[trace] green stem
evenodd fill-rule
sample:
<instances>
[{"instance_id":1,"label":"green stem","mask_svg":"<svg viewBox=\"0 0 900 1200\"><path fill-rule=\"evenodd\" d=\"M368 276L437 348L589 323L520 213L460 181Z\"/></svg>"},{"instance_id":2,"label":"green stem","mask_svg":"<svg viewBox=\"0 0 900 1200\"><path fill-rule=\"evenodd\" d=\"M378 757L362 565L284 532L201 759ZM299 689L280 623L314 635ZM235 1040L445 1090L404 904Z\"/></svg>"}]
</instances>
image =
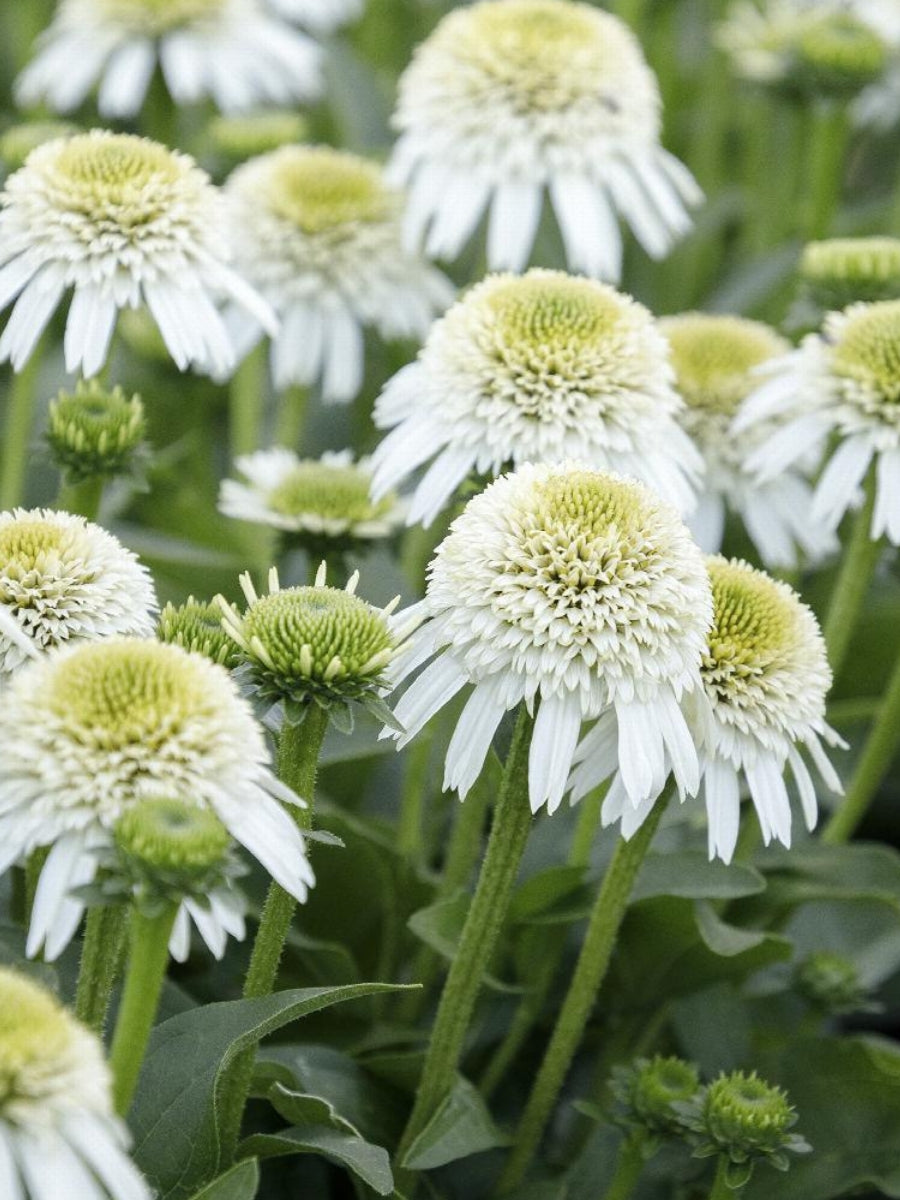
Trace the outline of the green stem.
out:
<instances>
[{"instance_id":1,"label":"green stem","mask_svg":"<svg viewBox=\"0 0 900 1200\"><path fill-rule=\"evenodd\" d=\"M279 398L276 424L275 439L276 444L291 449L297 449L301 444L305 421L309 390L301 386L295 385L285 389Z\"/></svg>"},{"instance_id":2,"label":"green stem","mask_svg":"<svg viewBox=\"0 0 900 1200\"><path fill-rule=\"evenodd\" d=\"M172 903L156 916L148 917L135 908L131 919L129 957L125 983L110 1054L110 1063L113 1075L113 1097L116 1111L123 1116L127 1113L136 1087L151 1030L156 1016L168 962L168 945L178 907Z\"/></svg>"},{"instance_id":3,"label":"green stem","mask_svg":"<svg viewBox=\"0 0 900 1200\"><path fill-rule=\"evenodd\" d=\"M452 1088L482 981L498 940L532 822L528 793L528 759L533 721L524 709L520 713L511 744L490 835L478 883L464 925L459 946L444 985L426 1055L413 1109L398 1148L397 1161L401 1165L407 1152ZM398 1179L398 1190L412 1194Z\"/></svg>"},{"instance_id":4,"label":"green stem","mask_svg":"<svg viewBox=\"0 0 900 1200\"><path fill-rule=\"evenodd\" d=\"M827 235L839 204L844 175L844 160L849 130L846 105L839 103L822 103L814 108L809 133L807 177L804 184L806 206L804 234L807 240L821 238Z\"/></svg>"},{"instance_id":5,"label":"green stem","mask_svg":"<svg viewBox=\"0 0 900 1200\"><path fill-rule=\"evenodd\" d=\"M98 514L105 482L103 476L94 476L77 482L66 483L60 487L56 504L57 508L83 516L89 520L95 520Z\"/></svg>"},{"instance_id":6,"label":"green stem","mask_svg":"<svg viewBox=\"0 0 900 1200\"><path fill-rule=\"evenodd\" d=\"M235 371L229 386L229 411L230 445L232 457L250 453L259 448L261 443L265 400L266 342L264 341L251 351Z\"/></svg>"},{"instance_id":7,"label":"green stem","mask_svg":"<svg viewBox=\"0 0 900 1200\"><path fill-rule=\"evenodd\" d=\"M874 469L867 478L865 502L854 518L850 539L844 550L838 575L833 587L823 629L829 660L834 676L838 677L849 647L862 605L881 552L881 540L872 540L870 531L875 499Z\"/></svg>"},{"instance_id":8,"label":"green stem","mask_svg":"<svg viewBox=\"0 0 900 1200\"><path fill-rule=\"evenodd\" d=\"M867 739L844 800L831 817L823 832L822 840L830 844L845 843L857 829L878 789L887 775L900 744L900 657L898 657L876 719Z\"/></svg>"},{"instance_id":9,"label":"green stem","mask_svg":"<svg viewBox=\"0 0 900 1200\"><path fill-rule=\"evenodd\" d=\"M629 1135L621 1144L613 1177L602 1200L627 1200L632 1194L645 1164L643 1149L644 1138L642 1134L636 1132Z\"/></svg>"},{"instance_id":10,"label":"green stem","mask_svg":"<svg viewBox=\"0 0 900 1200\"><path fill-rule=\"evenodd\" d=\"M328 722L328 711L311 702L303 721L300 725L285 724L280 735L278 749L278 777L306 802L306 807L291 810L301 832L312 827L314 796L318 763ZM274 988L282 955L296 907L296 899L273 881L269 887L244 984L243 995L248 998L270 995ZM251 1046L237 1055L228 1070L222 1093L221 1137L225 1161L231 1161L237 1146L244 1109L249 1096L256 1056L255 1047Z\"/></svg>"},{"instance_id":11,"label":"green stem","mask_svg":"<svg viewBox=\"0 0 900 1200\"><path fill-rule=\"evenodd\" d=\"M744 1188L734 1189L729 1186L727 1177L728 1169L728 1158L724 1155L719 1155L717 1169L712 1189L709 1196L709 1200L738 1200Z\"/></svg>"},{"instance_id":12,"label":"green stem","mask_svg":"<svg viewBox=\"0 0 900 1200\"><path fill-rule=\"evenodd\" d=\"M113 987L120 968L127 926L127 909L120 905L91 907L88 912L75 998L75 1015L99 1035L103 1034Z\"/></svg>"},{"instance_id":13,"label":"green stem","mask_svg":"<svg viewBox=\"0 0 900 1200\"><path fill-rule=\"evenodd\" d=\"M26 468L29 460L28 450L32 432L37 382L40 369L43 342L39 342L20 372L11 376L3 435L2 464L0 468L0 509L10 509L22 503Z\"/></svg>"},{"instance_id":14,"label":"green stem","mask_svg":"<svg viewBox=\"0 0 900 1200\"><path fill-rule=\"evenodd\" d=\"M671 791L671 784L629 842L620 838L594 905L584 941L568 991L516 1133L515 1142L499 1184L500 1192L510 1191L521 1182L535 1153L593 1009L611 957L636 876L654 836Z\"/></svg>"}]
</instances>

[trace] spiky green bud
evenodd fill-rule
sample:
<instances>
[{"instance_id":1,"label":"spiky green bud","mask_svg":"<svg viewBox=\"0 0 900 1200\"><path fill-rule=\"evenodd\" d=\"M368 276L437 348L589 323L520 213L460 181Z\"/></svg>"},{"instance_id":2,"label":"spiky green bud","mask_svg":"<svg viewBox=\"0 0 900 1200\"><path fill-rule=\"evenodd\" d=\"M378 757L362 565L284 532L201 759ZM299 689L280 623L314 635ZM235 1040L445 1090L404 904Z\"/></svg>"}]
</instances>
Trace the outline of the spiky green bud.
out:
<instances>
[{"instance_id":1,"label":"spiky green bud","mask_svg":"<svg viewBox=\"0 0 900 1200\"><path fill-rule=\"evenodd\" d=\"M641 1131L654 1138L677 1135L683 1131L683 1119L676 1105L689 1101L696 1095L700 1087L699 1073L694 1065L676 1057L657 1056L651 1059L640 1058L628 1065L615 1068L613 1074L613 1092L619 1104L619 1121L627 1127Z\"/></svg>"},{"instance_id":2,"label":"spiky green bud","mask_svg":"<svg viewBox=\"0 0 900 1200\"><path fill-rule=\"evenodd\" d=\"M840 954L829 951L818 951L809 955L797 965L794 975L795 986L802 996L813 1008L827 1015L839 1015L855 1012L877 1010L879 1006L872 1001L867 988L861 981L857 967L851 960Z\"/></svg>"},{"instance_id":3,"label":"spiky green bud","mask_svg":"<svg viewBox=\"0 0 900 1200\"><path fill-rule=\"evenodd\" d=\"M70 482L75 483L95 477L107 478L131 472L143 447L146 430L146 422L142 400L136 395L128 397L120 387L108 390L95 380L78 382L74 393L62 392L50 402L46 437L56 464Z\"/></svg>"},{"instance_id":4,"label":"spiky green bud","mask_svg":"<svg viewBox=\"0 0 900 1200\"><path fill-rule=\"evenodd\" d=\"M842 309L852 302L889 300L900 297L900 239L889 237L869 237L865 238L840 238L811 242L804 248L799 267L799 276L805 293L809 300L823 310Z\"/></svg>"},{"instance_id":5,"label":"spiky green bud","mask_svg":"<svg viewBox=\"0 0 900 1200\"><path fill-rule=\"evenodd\" d=\"M229 669L235 668L241 660L240 649L223 627L221 609L216 603L199 601L190 595L185 602L176 606L168 602L161 612L156 632L159 641L178 645L186 650L200 654Z\"/></svg>"}]
</instances>

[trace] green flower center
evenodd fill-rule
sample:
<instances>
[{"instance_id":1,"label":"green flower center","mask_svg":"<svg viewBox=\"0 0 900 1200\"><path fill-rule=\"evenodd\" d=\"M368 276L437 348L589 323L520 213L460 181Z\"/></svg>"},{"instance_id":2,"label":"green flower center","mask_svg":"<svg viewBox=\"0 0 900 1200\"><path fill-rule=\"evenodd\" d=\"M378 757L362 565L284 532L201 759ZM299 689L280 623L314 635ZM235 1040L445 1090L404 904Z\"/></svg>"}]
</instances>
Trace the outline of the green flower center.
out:
<instances>
[{"instance_id":1,"label":"green flower center","mask_svg":"<svg viewBox=\"0 0 900 1200\"><path fill-rule=\"evenodd\" d=\"M900 288L900 239L887 237L833 239L809 243L804 249L799 272L806 281L818 283L865 285L889 282Z\"/></svg>"},{"instance_id":2,"label":"green flower center","mask_svg":"<svg viewBox=\"0 0 900 1200\"><path fill-rule=\"evenodd\" d=\"M9 969L0 968L0 1114L4 1105L20 1097L27 1098L46 1080L48 1067L67 1050L72 1031L71 1020L50 994L23 976Z\"/></svg>"},{"instance_id":3,"label":"green flower center","mask_svg":"<svg viewBox=\"0 0 900 1200\"><path fill-rule=\"evenodd\" d=\"M157 630L157 636L161 642L177 645L187 651L200 654L230 669L240 661L240 653L232 638L226 633L222 625L222 612L217 604L196 601L192 596L181 606L167 604L160 614Z\"/></svg>"},{"instance_id":4,"label":"green flower center","mask_svg":"<svg viewBox=\"0 0 900 1200\"><path fill-rule=\"evenodd\" d=\"M847 14L833 14L816 22L802 32L797 47L797 52L803 67L823 87L856 90L881 74L887 62L887 48L881 38L869 26Z\"/></svg>"},{"instance_id":5,"label":"green flower center","mask_svg":"<svg viewBox=\"0 0 900 1200\"><path fill-rule=\"evenodd\" d=\"M291 517L314 514L324 519L345 521L355 523L377 518L390 510L396 498L391 495L374 504L369 497L370 476L351 466L329 466L318 463L302 463L297 465L267 497L267 501L272 510L281 515Z\"/></svg>"},{"instance_id":6,"label":"green flower center","mask_svg":"<svg viewBox=\"0 0 900 1200\"><path fill-rule=\"evenodd\" d=\"M384 187L379 168L363 159L325 147L286 146L274 153L268 193L264 201L270 211L308 233L317 233L350 223L383 221L394 209L393 195Z\"/></svg>"},{"instance_id":7,"label":"green flower center","mask_svg":"<svg viewBox=\"0 0 900 1200\"><path fill-rule=\"evenodd\" d=\"M900 398L900 300L871 304L850 316L837 343L832 347L831 363L833 372L841 379L862 386L872 399L894 405Z\"/></svg>"},{"instance_id":8,"label":"green flower center","mask_svg":"<svg viewBox=\"0 0 900 1200\"><path fill-rule=\"evenodd\" d=\"M794 613L789 600L769 577L743 564L714 559L708 561L713 596L714 622L708 636L708 648L703 667L708 677L743 678L764 674L791 645L794 635Z\"/></svg>"},{"instance_id":9,"label":"green flower center","mask_svg":"<svg viewBox=\"0 0 900 1200\"><path fill-rule=\"evenodd\" d=\"M623 298L612 290L588 280L567 276L561 272L534 272L525 277L510 279L488 293L484 304L491 315L498 342L517 354L539 354L551 371L553 355L574 349L593 347L619 327L627 310Z\"/></svg>"},{"instance_id":10,"label":"green flower center","mask_svg":"<svg viewBox=\"0 0 900 1200\"><path fill-rule=\"evenodd\" d=\"M783 1136L794 1122L795 1114L784 1092L768 1084L757 1076L736 1072L713 1081L709 1087L706 1100L706 1112L711 1131L718 1141L735 1149L773 1148L781 1143Z\"/></svg>"},{"instance_id":11,"label":"green flower center","mask_svg":"<svg viewBox=\"0 0 900 1200\"><path fill-rule=\"evenodd\" d=\"M9 523L0 530L0 576L20 580L33 571L43 572L46 568L48 557L57 555L63 550L66 539L64 530L48 521L23 519Z\"/></svg>"},{"instance_id":12,"label":"green flower center","mask_svg":"<svg viewBox=\"0 0 900 1200\"><path fill-rule=\"evenodd\" d=\"M764 323L730 316L714 316L697 313L665 319L660 324L669 342L679 390L689 407L711 415L732 416L755 383L750 372L760 364L789 349L789 344Z\"/></svg>"},{"instance_id":13,"label":"green flower center","mask_svg":"<svg viewBox=\"0 0 900 1200\"><path fill-rule=\"evenodd\" d=\"M82 478L97 474L116 474L128 468L134 451L142 441L146 428L143 406L139 396L126 397L120 387L108 392L93 381L79 384L74 394L62 393L50 405L47 438L59 466Z\"/></svg>"},{"instance_id":14,"label":"green flower center","mask_svg":"<svg viewBox=\"0 0 900 1200\"><path fill-rule=\"evenodd\" d=\"M115 835L118 846L127 854L154 870L163 871L176 870L203 871L222 862L230 846L230 837L227 830L212 811L174 799L155 799L145 801L126 812L116 825Z\"/></svg>"},{"instance_id":15,"label":"green flower center","mask_svg":"<svg viewBox=\"0 0 900 1200\"><path fill-rule=\"evenodd\" d=\"M100 14L110 20L152 35L156 35L206 19L216 17L224 9L226 0L99 0Z\"/></svg>"},{"instance_id":16,"label":"green flower center","mask_svg":"<svg viewBox=\"0 0 900 1200\"><path fill-rule=\"evenodd\" d=\"M308 679L321 683L350 681L379 673L384 667L393 647L393 639L384 616L359 598L341 590L324 587L297 587L274 592L255 601L246 612L243 624L244 634L250 644L256 638L270 659L275 671L286 679Z\"/></svg>"},{"instance_id":17,"label":"green flower center","mask_svg":"<svg viewBox=\"0 0 900 1200\"><path fill-rule=\"evenodd\" d=\"M690 1100L697 1092L699 1087L699 1077L696 1067L676 1057L665 1058L657 1057L652 1060L641 1063L635 1071L631 1100L636 1113L645 1120L667 1126L676 1119L671 1107L674 1102Z\"/></svg>"}]
</instances>

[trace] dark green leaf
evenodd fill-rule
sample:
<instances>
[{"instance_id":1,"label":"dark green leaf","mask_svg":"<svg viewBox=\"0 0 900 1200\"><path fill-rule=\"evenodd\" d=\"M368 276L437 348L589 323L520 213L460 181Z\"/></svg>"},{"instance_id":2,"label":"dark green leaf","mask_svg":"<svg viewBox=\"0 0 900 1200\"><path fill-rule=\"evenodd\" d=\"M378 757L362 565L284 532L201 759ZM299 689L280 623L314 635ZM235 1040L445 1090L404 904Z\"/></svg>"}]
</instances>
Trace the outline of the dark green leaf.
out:
<instances>
[{"instance_id":1,"label":"dark green leaf","mask_svg":"<svg viewBox=\"0 0 900 1200\"><path fill-rule=\"evenodd\" d=\"M192 1200L254 1200L259 1183L259 1169L256 1159L247 1159L232 1168L195 1194Z\"/></svg>"},{"instance_id":2,"label":"dark green leaf","mask_svg":"<svg viewBox=\"0 0 900 1200\"><path fill-rule=\"evenodd\" d=\"M497 1128L478 1090L461 1076L457 1076L453 1089L441 1104L428 1124L409 1149L403 1163L404 1167L417 1170L427 1170L493 1148L509 1144L511 1140Z\"/></svg>"},{"instance_id":3,"label":"dark green leaf","mask_svg":"<svg viewBox=\"0 0 900 1200\"><path fill-rule=\"evenodd\" d=\"M632 892L632 902L659 896L677 896L699 899L732 899L762 892L766 886L763 874L751 867L736 863L727 865L718 861L711 862L701 853L693 851L680 851L669 853L650 853L644 863Z\"/></svg>"},{"instance_id":4,"label":"dark green leaf","mask_svg":"<svg viewBox=\"0 0 900 1200\"><path fill-rule=\"evenodd\" d=\"M255 1155L264 1158L307 1153L321 1155L352 1172L379 1195L390 1195L393 1190L393 1180L387 1151L366 1141L357 1134L345 1133L324 1125L308 1125L287 1129L276 1134L255 1135L242 1144L241 1152Z\"/></svg>"}]
</instances>

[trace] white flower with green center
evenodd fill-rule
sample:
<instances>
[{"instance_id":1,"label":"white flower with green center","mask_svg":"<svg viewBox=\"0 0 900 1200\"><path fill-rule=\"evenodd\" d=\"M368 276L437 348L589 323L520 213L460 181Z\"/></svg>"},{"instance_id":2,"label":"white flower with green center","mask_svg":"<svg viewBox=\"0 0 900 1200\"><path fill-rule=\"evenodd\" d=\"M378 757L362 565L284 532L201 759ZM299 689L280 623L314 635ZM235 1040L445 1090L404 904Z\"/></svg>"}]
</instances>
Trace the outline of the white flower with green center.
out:
<instances>
[{"instance_id":1,"label":"white flower with green center","mask_svg":"<svg viewBox=\"0 0 900 1200\"><path fill-rule=\"evenodd\" d=\"M115 1116L112 1101L112 1082L100 1040L77 1020L43 987L29 977L0 966L0 1194L6 1200L59 1200L63 1194L71 1200L150 1200L152 1192L127 1155L130 1138L124 1123Z\"/></svg>"},{"instance_id":2,"label":"white flower with green center","mask_svg":"<svg viewBox=\"0 0 900 1200\"><path fill-rule=\"evenodd\" d=\"M289 104L316 98L322 90L320 51L314 42L270 12L257 0L61 0L55 18L39 40L37 54L17 79L14 92L20 106L44 104L61 113L78 108L98 82L98 109L104 117L125 118L137 115L144 103L155 67L159 66L174 104L194 104L209 96L222 111L246 110L260 104Z\"/></svg>"},{"instance_id":3,"label":"white flower with green center","mask_svg":"<svg viewBox=\"0 0 900 1200\"><path fill-rule=\"evenodd\" d=\"M29 660L57 647L119 635L151 635L157 603L152 577L136 556L105 530L77 515L45 509L19 510L0 513L0 683Z\"/></svg>"},{"instance_id":4,"label":"white flower with green center","mask_svg":"<svg viewBox=\"0 0 900 1200\"><path fill-rule=\"evenodd\" d=\"M151 640L114 639L56 654L20 670L0 698L0 755L5 763L0 785L0 871L40 846L51 848L38 885L28 942L30 955L43 948L48 960L57 957L78 927L84 904L71 890L92 882L99 857L124 815L148 800L184 797L215 814L236 841L251 853L281 886L302 902L314 880L298 828L284 806L304 803L272 774L263 732L227 671L200 655Z\"/></svg>"},{"instance_id":5,"label":"white flower with green center","mask_svg":"<svg viewBox=\"0 0 900 1200\"><path fill-rule=\"evenodd\" d=\"M287 19L295 21L316 35L329 35L341 26L357 20L363 13L365 0L267 0L268 6Z\"/></svg>"},{"instance_id":6,"label":"white flower with green center","mask_svg":"<svg viewBox=\"0 0 900 1200\"><path fill-rule=\"evenodd\" d=\"M531 808L556 810L564 793L582 723L608 713L615 723L612 770L619 767L630 802L637 805L658 795L671 768L680 788L693 792L699 784L697 754L679 705L684 694L699 687L700 660L711 615L709 584L701 554L674 510L640 483L571 463L558 466L528 464L494 482L469 502L434 555L423 609L427 617L395 674L405 676L433 658L394 708L406 743L461 690L472 688L448 748L444 784L464 797L478 777L503 714L522 703L537 711L530 752L529 785Z\"/></svg>"},{"instance_id":7,"label":"white flower with green center","mask_svg":"<svg viewBox=\"0 0 900 1200\"><path fill-rule=\"evenodd\" d=\"M302 459L288 449L276 447L237 458L236 469L246 481L226 480L221 485L219 508L227 516L268 526L290 533L317 539L356 539L365 541L389 537L404 522L405 507L393 492L376 501L370 500L371 472L368 457L354 462L351 451L327 452L319 459Z\"/></svg>"},{"instance_id":8,"label":"white flower with green center","mask_svg":"<svg viewBox=\"0 0 900 1200\"><path fill-rule=\"evenodd\" d=\"M707 560L712 589L714 618L702 664L703 700L690 702L696 737L702 746L700 759L708 821L709 856L730 862L738 835L741 789L745 782L755 808L765 844L774 839L789 847L791 843L791 806L783 772L790 767L807 826L811 831L817 820L816 790L800 750L807 752L829 790L840 794L842 785L820 742L843 744L825 721L825 701L832 679L824 642L815 616L790 587L743 562L715 556ZM603 818L605 824L620 817L623 804L612 788L604 803Z\"/></svg>"},{"instance_id":9,"label":"white flower with green center","mask_svg":"<svg viewBox=\"0 0 900 1200\"><path fill-rule=\"evenodd\" d=\"M429 524L471 472L493 477L511 464L578 459L596 468L635 475L684 512L692 508L703 464L700 455L675 420L683 406L676 392L668 346L648 309L608 285L556 271L533 269L523 276L493 275L474 287L435 324L417 360L392 378L375 404L375 424L391 431L373 454L374 496L379 497L437 454L413 495L407 521Z\"/></svg>"},{"instance_id":10,"label":"white flower with green center","mask_svg":"<svg viewBox=\"0 0 900 1200\"><path fill-rule=\"evenodd\" d=\"M685 206L699 203L703 196L688 169L660 146L661 106L658 85L634 36L621 20L590 5L562 0L484 0L452 10L418 49L401 79L394 124L400 134L390 165L391 178L410 189L406 231L411 245L424 241L429 256L455 259L488 210L487 257L489 268L520 271L528 261L539 222L545 188L559 224L570 269L615 281L620 277L622 249L617 217L623 217L649 255L660 259L692 225Z\"/></svg>"},{"instance_id":11,"label":"white flower with green center","mask_svg":"<svg viewBox=\"0 0 900 1200\"><path fill-rule=\"evenodd\" d=\"M811 518L834 531L848 509L862 503L862 484L871 467L875 474L875 503L870 532L873 539L884 534L893 545L900 545L900 300L855 304L842 311L827 314L821 334L808 335L798 350L768 365L768 380L747 399L733 425L734 432L742 435L777 417L779 427L767 435L748 458L747 467L768 482L814 449L820 451L831 434L837 435L815 489Z\"/></svg>"},{"instance_id":12,"label":"white flower with green center","mask_svg":"<svg viewBox=\"0 0 900 1200\"><path fill-rule=\"evenodd\" d=\"M688 523L702 548L709 553L720 549L728 510L738 515L767 567L796 567L800 548L807 560L815 562L837 548L833 533L810 519L811 489L800 464L763 485L745 466L749 454L778 423L774 421L749 437L734 438L729 429L741 403L759 382L754 372L763 364L790 351L790 344L765 323L732 316L689 313L660 320L660 326L671 347L678 389L686 404L678 418L702 453L706 468L703 494Z\"/></svg>"},{"instance_id":13,"label":"white flower with green center","mask_svg":"<svg viewBox=\"0 0 900 1200\"><path fill-rule=\"evenodd\" d=\"M230 199L238 266L282 319L281 331L272 341L271 368L277 388L320 381L324 400L344 403L354 398L362 385L364 362L363 328L373 326L383 338L423 338L435 313L448 305L454 293L446 278L401 245L402 195L385 183L380 167L367 159L326 146L286 146L245 163L232 174L225 188ZM243 353L262 337L260 323L236 312L232 327Z\"/></svg>"},{"instance_id":14,"label":"white flower with green center","mask_svg":"<svg viewBox=\"0 0 900 1200\"><path fill-rule=\"evenodd\" d=\"M225 208L220 194L190 157L138 136L98 131L46 143L30 154L24 166L7 179L0 201L0 310L16 300L0 342L0 361L8 359L20 371L68 290L74 289L65 329L65 369L92 377L104 366L119 309L147 305L177 366L182 370L191 365L223 375L234 367L235 351L215 302L226 298L245 308L273 332L278 325L266 302L231 268Z\"/></svg>"},{"instance_id":15,"label":"white flower with green center","mask_svg":"<svg viewBox=\"0 0 900 1200\"><path fill-rule=\"evenodd\" d=\"M223 626L243 652L251 685L260 698L271 704L282 704L287 720L301 720L311 702L329 710L330 717L342 728L352 727L352 703L359 703L381 719L395 724L383 698L390 690L388 671L418 621L418 613L409 611L393 616L399 597L380 610L355 595L360 573L355 572L344 589L327 587L324 562L312 586L281 588L276 568L269 570L269 592L259 597L247 573L239 579L249 607L242 613L222 597L217 597L224 617Z\"/></svg>"}]
</instances>

